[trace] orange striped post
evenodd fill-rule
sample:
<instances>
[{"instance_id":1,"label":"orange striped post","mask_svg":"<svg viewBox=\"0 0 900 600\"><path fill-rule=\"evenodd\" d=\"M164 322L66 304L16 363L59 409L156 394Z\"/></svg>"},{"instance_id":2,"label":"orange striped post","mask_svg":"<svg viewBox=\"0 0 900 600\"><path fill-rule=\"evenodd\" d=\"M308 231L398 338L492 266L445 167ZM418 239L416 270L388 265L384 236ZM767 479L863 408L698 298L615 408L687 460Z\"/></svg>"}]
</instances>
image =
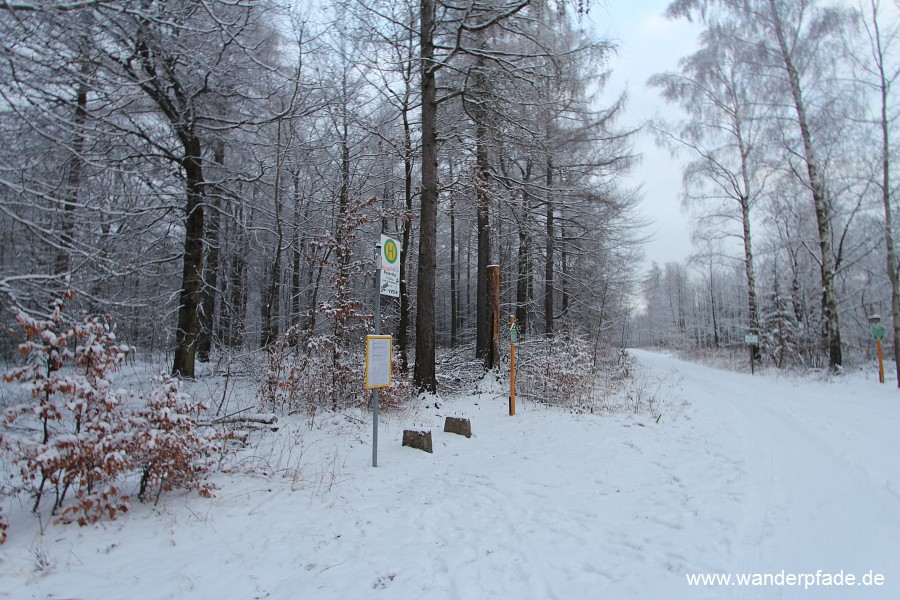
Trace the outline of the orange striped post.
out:
<instances>
[{"instance_id":1,"label":"orange striped post","mask_svg":"<svg viewBox=\"0 0 900 600\"><path fill-rule=\"evenodd\" d=\"M509 416L515 416L515 392L516 370L516 357L515 352L518 333L518 329L516 325L516 320L515 316L509 315L511 350L511 365L510 386L509 409Z\"/></svg>"},{"instance_id":2,"label":"orange striped post","mask_svg":"<svg viewBox=\"0 0 900 600\"><path fill-rule=\"evenodd\" d=\"M879 364L879 383L885 383L883 361L882 340L884 339L886 332L886 327L880 323L880 315L874 314L869 317L869 320L872 325L872 333L873 337L876 342L878 362Z\"/></svg>"}]
</instances>

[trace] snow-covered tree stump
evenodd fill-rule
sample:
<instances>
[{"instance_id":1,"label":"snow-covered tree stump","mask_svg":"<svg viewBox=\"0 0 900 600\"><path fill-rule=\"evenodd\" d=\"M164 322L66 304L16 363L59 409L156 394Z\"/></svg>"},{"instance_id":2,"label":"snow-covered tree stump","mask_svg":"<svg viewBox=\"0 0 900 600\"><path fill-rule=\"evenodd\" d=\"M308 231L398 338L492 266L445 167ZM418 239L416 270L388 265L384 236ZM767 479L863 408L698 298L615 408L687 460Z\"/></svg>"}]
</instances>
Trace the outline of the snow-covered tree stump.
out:
<instances>
[{"instance_id":1,"label":"snow-covered tree stump","mask_svg":"<svg viewBox=\"0 0 900 600\"><path fill-rule=\"evenodd\" d=\"M432 438L430 430L404 430L403 435L402 446L406 446L422 450L429 453L433 453L432 446Z\"/></svg>"},{"instance_id":2,"label":"snow-covered tree stump","mask_svg":"<svg viewBox=\"0 0 900 600\"><path fill-rule=\"evenodd\" d=\"M444 432L447 432L465 436L465 437L470 438L472 434L471 431L471 423L469 419L464 417L448 417L445 418Z\"/></svg>"}]
</instances>

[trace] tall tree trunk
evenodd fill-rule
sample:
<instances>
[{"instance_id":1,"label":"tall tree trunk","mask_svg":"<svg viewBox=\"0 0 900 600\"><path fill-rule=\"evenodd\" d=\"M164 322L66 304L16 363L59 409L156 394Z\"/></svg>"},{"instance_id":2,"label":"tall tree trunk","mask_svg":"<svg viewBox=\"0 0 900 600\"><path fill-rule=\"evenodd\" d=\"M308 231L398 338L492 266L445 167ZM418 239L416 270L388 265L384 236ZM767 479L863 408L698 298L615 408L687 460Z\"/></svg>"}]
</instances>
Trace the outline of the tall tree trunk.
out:
<instances>
[{"instance_id":1,"label":"tall tree trunk","mask_svg":"<svg viewBox=\"0 0 900 600\"><path fill-rule=\"evenodd\" d=\"M246 259L244 253L245 248L241 247L232 255L229 271L230 276L228 308L225 312L227 325L223 324L223 328L227 333L228 346L233 349L241 348L244 343L246 304ZM242 241L241 246L245 246Z\"/></svg>"},{"instance_id":2,"label":"tall tree trunk","mask_svg":"<svg viewBox=\"0 0 900 600\"><path fill-rule=\"evenodd\" d=\"M243 207L238 206L234 216L235 230L232 236L234 242L228 274L228 301L224 303L223 318L223 331L226 331L228 348L238 349L243 347L245 340L247 300L247 257L249 253L249 238L245 232L253 225L253 213L252 208L245 224L243 214Z\"/></svg>"},{"instance_id":3,"label":"tall tree trunk","mask_svg":"<svg viewBox=\"0 0 900 600\"><path fill-rule=\"evenodd\" d=\"M710 273L710 280L709 291L711 312L713 331L713 344L714 348L718 349L720 344L717 315L713 280L712 271Z\"/></svg>"},{"instance_id":4,"label":"tall tree trunk","mask_svg":"<svg viewBox=\"0 0 900 600\"><path fill-rule=\"evenodd\" d=\"M554 220L554 203L552 195L553 177L553 163L552 158L548 157L546 175L547 187L546 210L546 246L545 269L545 296L544 301L545 323L545 334L550 335L554 330L554 253L555 243Z\"/></svg>"},{"instance_id":5,"label":"tall tree trunk","mask_svg":"<svg viewBox=\"0 0 900 600\"><path fill-rule=\"evenodd\" d=\"M320 264L309 271L309 279L308 277L310 291L306 311L306 320L304 328L308 340L314 334L317 323L318 305L318 295L324 270L324 266Z\"/></svg>"},{"instance_id":6,"label":"tall tree trunk","mask_svg":"<svg viewBox=\"0 0 900 600\"><path fill-rule=\"evenodd\" d=\"M436 233L438 183L437 179L436 90L433 35L435 24L435 0L420 0L421 97L422 107L422 179L417 297L416 340L416 356L413 382L420 391L436 392L435 354L435 304Z\"/></svg>"},{"instance_id":7,"label":"tall tree trunk","mask_svg":"<svg viewBox=\"0 0 900 600\"><path fill-rule=\"evenodd\" d=\"M500 317L501 288L500 275L501 269L499 265L492 265L487 269L486 317L489 335L488 350L484 358L484 366L487 371L497 368L499 364L499 339Z\"/></svg>"},{"instance_id":8,"label":"tall tree trunk","mask_svg":"<svg viewBox=\"0 0 900 600\"><path fill-rule=\"evenodd\" d=\"M531 238L529 230L530 218L529 195L526 191L523 195L523 214L518 225L518 244L516 290L516 321L521 332L526 332L528 327L528 287L530 270L529 265Z\"/></svg>"},{"instance_id":9,"label":"tall tree trunk","mask_svg":"<svg viewBox=\"0 0 900 600\"><path fill-rule=\"evenodd\" d=\"M76 103L73 124L72 153L68 166L62 203L63 210L62 221L60 228L60 247L56 256L55 273L60 278L64 277L69 273L74 240L75 216L84 168L84 161L83 156L85 141L83 131L87 117L87 102L88 88L84 82L79 82L76 93ZM81 68L82 75L87 75L88 62L84 61Z\"/></svg>"},{"instance_id":10,"label":"tall tree trunk","mask_svg":"<svg viewBox=\"0 0 900 600\"><path fill-rule=\"evenodd\" d=\"M221 307L220 328L224 347L232 347L233 320L235 312L231 303L232 299L234 280L234 258L238 253L234 247L230 247L223 261L223 294ZM239 229L236 223L232 232L227 220L224 225L226 230L223 239L229 240L236 246L240 243L238 233Z\"/></svg>"},{"instance_id":11,"label":"tall tree trunk","mask_svg":"<svg viewBox=\"0 0 900 600\"><path fill-rule=\"evenodd\" d=\"M262 315L262 328L260 346L268 349L275 341L279 334L279 329L278 325L280 300L282 248L283 240L283 231L281 215L282 204L280 180L282 161L281 139L283 118L279 116L277 120L276 131L274 189L273 195L274 199L276 235L273 263L271 269L268 288L266 292Z\"/></svg>"},{"instance_id":12,"label":"tall tree trunk","mask_svg":"<svg viewBox=\"0 0 900 600\"><path fill-rule=\"evenodd\" d=\"M749 197L743 196L740 201L742 214L742 220L745 272L748 294L748 316L750 333L759 334L760 330L757 305L755 277L751 239ZM753 360L760 360L759 346L753 346ZM746 187L749 181L745 170L744 178Z\"/></svg>"},{"instance_id":13,"label":"tall tree trunk","mask_svg":"<svg viewBox=\"0 0 900 600\"><path fill-rule=\"evenodd\" d=\"M294 217L292 243L291 285L290 292L290 323L295 332L290 341L291 347L296 347L299 343L300 337L297 332L301 325L301 276L302 252L305 245L305 240L301 234L303 200L300 185L300 174L298 170L293 174L294 208Z\"/></svg>"},{"instance_id":14,"label":"tall tree trunk","mask_svg":"<svg viewBox=\"0 0 900 600\"><path fill-rule=\"evenodd\" d=\"M341 164L341 184L339 192L339 211L336 223L335 242L335 249L337 261L336 302L340 305L347 301L350 282L349 266L352 256L352 241L346 237L350 233L348 215L350 208L350 177L351 173L349 139L349 130L345 110L342 121ZM333 333L335 337L335 352L339 352L342 347L342 342L348 317L342 310L334 319Z\"/></svg>"},{"instance_id":15,"label":"tall tree trunk","mask_svg":"<svg viewBox=\"0 0 900 600\"><path fill-rule=\"evenodd\" d=\"M807 316L806 305L803 289L801 282L800 265L796 250L789 248L788 252L791 260L791 302L794 315L798 323L805 325Z\"/></svg>"},{"instance_id":16,"label":"tall tree trunk","mask_svg":"<svg viewBox=\"0 0 900 600\"><path fill-rule=\"evenodd\" d=\"M402 372L406 373L409 369L408 349L409 343L408 335L410 322L410 293L408 280L409 264L409 251L411 247L412 232L413 198L413 175L414 159L412 145L412 130L405 104L402 116L404 132L404 190L405 212L403 219L400 264L400 311L397 335L401 366Z\"/></svg>"},{"instance_id":17,"label":"tall tree trunk","mask_svg":"<svg viewBox=\"0 0 900 600\"><path fill-rule=\"evenodd\" d=\"M561 290L561 315L564 319L569 309L570 298L568 286L569 266L569 256L568 245L566 241L566 233L564 221L562 222L560 227L561 241L561 261L562 275L560 284Z\"/></svg>"},{"instance_id":18,"label":"tall tree trunk","mask_svg":"<svg viewBox=\"0 0 900 600\"><path fill-rule=\"evenodd\" d=\"M476 188L475 192L476 198L477 259L476 312L476 357L486 361L490 352L491 336L490 330L491 324L488 312L488 277L487 268L490 263L491 248L489 214L489 199L486 176L487 172L486 128L481 124L476 124Z\"/></svg>"},{"instance_id":19,"label":"tall tree trunk","mask_svg":"<svg viewBox=\"0 0 900 600\"><path fill-rule=\"evenodd\" d=\"M207 223L206 258L204 269L204 284L202 294L202 307L198 346L198 357L201 362L209 362L214 339L216 335L215 329L215 316L216 300L218 292L219 246L221 215L221 199L223 191L219 185L215 185L212 190L213 200L212 206L213 210ZM213 160L217 167L224 167L224 144L220 141L215 144Z\"/></svg>"},{"instance_id":20,"label":"tall tree trunk","mask_svg":"<svg viewBox=\"0 0 900 600\"><path fill-rule=\"evenodd\" d=\"M487 119L488 85L485 60L479 55L472 68L472 88L469 96L465 100L464 105L475 124L475 160L474 193L476 208L477 260L476 275L477 279L476 292L476 357L489 365L491 349L491 322L488 310L488 266L491 262L490 198L488 191L488 136ZM483 50L486 45L483 35L479 34L479 45Z\"/></svg>"},{"instance_id":21,"label":"tall tree trunk","mask_svg":"<svg viewBox=\"0 0 900 600\"><path fill-rule=\"evenodd\" d=\"M450 224L450 277L451 323L451 348L457 347L458 339L458 320L459 316L458 295L458 271L456 245L456 221L454 197L451 193L450 200L450 212L449 216Z\"/></svg>"},{"instance_id":22,"label":"tall tree trunk","mask_svg":"<svg viewBox=\"0 0 900 600\"><path fill-rule=\"evenodd\" d=\"M821 258L822 298L823 314L826 322L824 335L829 357L829 366L832 371L839 371L842 366L842 351L837 303L834 279L834 266L831 245L831 222L824 187L821 178L812 140L800 85L800 79L787 45L783 24L775 0L769 0L769 5L779 47L787 74L804 149L806 166L814 202Z\"/></svg>"},{"instance_id":23,"label":"tall tree trunk","mask_svg":"<svg viewBox=\"0 0 900 600\"><path fill-rule=\"evenodd\" d=\"M891 194L891 179L890 172L891 154L889 130L890 124L888 113L889 89L890 84L885 71L885 59L878 19L873 5L872 25L875 35L873 49L878 71L881 106L880 122L882 137L882 199L885 217L884 234L886 246L886 270L891 286L891 311L893 330L893 343L897 382L900 388L900 277L893 235L893 212Z\"/></svg>"},{"instance_id":24,"label":"tall tree trunk","mask_svg":"<svg viewBox=\"0 0 900 600\"><path fill-rule=\"evenodd\" d=\"M742 231L744 250L745 274L748 292L748 316L750 333L759 334L759 323L753 255L751 239L751 222L750 218L751 190L751 181L749 167L749 149L745 143L742 131L742 114L735 110L735 128L741 161L741 174L744 190L739 199L741 211ZM753 360L759 360L759 346L754 346Z\"/></svg>"},{"instance_id":25,"label":"tall tree trunk","mask_svg":"<svg viewBox=\"0 0 900 600\"><path fill-rule=\"evenodd\" d=\"M467 326L471 323L472 309L472 266L471 229L466 227L466 241L465 245L466 251L466 289L465 294L466 302L464 315L466 319L460 324Z\"/></svg>"},{"instance_id":26,"label":"tall tree trunk","mask_svg":"<svg viewBox=\"0 0 900 600\"><path fill-rule=\"evenodd\" d=\"M186 178L185 234L182 276L172 373L177 376L193 378L195 373L196 344L199 325L199 308L202 285L204 222L204 182L201 158L201 145L199 137L182 132L185 153L182 163Z\"/></svg>"}]
</instances>

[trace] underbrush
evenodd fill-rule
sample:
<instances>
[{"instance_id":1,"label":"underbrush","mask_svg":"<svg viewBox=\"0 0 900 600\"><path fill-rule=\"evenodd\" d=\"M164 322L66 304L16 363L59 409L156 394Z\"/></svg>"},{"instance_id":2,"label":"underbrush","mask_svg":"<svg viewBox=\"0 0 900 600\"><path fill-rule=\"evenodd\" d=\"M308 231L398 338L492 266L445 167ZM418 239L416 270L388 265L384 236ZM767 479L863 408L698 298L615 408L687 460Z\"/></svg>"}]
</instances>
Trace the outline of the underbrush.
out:
<instances>
[{"instance_id":1,"label":"underbrush","mask_svg":"<svg viewBox=\"0 0 900 600\"><path fill-rule=\"evenodd\" d=\"M258 392L259 409L284 415L305 414L311 426L317 414L325 409L334 412L367 407L371 401L371 392L365 388L364 371L360 367L365 364L365 348L363 343L353 345L349 348L339 346L328 336L313 337L301 344L294 341L299 333L293 329L280 336L265 357ZM386 409L395 408L408 401L415 395L410 373L401 373L399 357L395 351L392 363L391 385L379 390L379 405Z\"/></svg>"},{"instance_id":2,"label":"underbrush","mask_svg":"<svg viewBox=\"0 0 900 600\"><path fill-rule=\"evenodd\" d=\"M657 419L660 412L659 390L663 383L636 371L634 361L624 349L594 343L579 337L533 338L516 344L516 398L546 406L558 407L576 413L628 412L649 414ZM440 394L449 396L474 393L485 375L481 361L474 359L474 348L469 344L444 353L438 359L438 384ZM496 375L508 385L510 370L510 354L505 347Z\"/></svg>"},{"instance_id":3,"label":"underbrush","mask_svg":"<svg viewBox=\"0 0 900 600\"><path fill-rule=\"evenodd\" d=\"M31 509L42 522L48 512L57 522L93 523L102 518L111 519L130 509L130 496L156 504L164 491L181 489L213 494L209 476L215 472L289 480L291 490L304 490L315 496L326 496L342 481L345 458L352 447L371 443L371 391L364 388L364 344L334 345L328 337L299 339L296 331L289 330L267 351L221 356L218 363L204 364L195 380L181 381L155 373L153 364L134 364L134 349L115 340L113 324L94 316L76 324L64 318L64 302L57 303L49 320L19 315L22 330L21 363L7 372L3 399L8 407L0 434L0 496ZM575 337L524 340L517 345L517 397L524 401L577 413L638 413L660 418L660 390L665 381L638 372L628 352ZM441 353L436 366L439 397L477 394L486 380L508 385L509 363L508 345L496 372L487 379L471 345ZM395 359L391 386L379 390L384 424L406 422L425 402L416 401L410 373L401 373ZM0 510L0 542L9 530Z\"/></svg>"},{"instance_id":4,"label":"underbrush","mask_svg":"<svg viewBox=\"0 0 900 600\"><path fill-rule=\"evenodd\" d=\"M18 347L21 363L2 374L5 382L11 386L0 430L0 492L5 497L30 498L32 512L40 516L49 503L49 513L57 522L87 524L130 510L129 495L124 491L128 481L136 481L138 499L143 500L171 489L199 490L202 495L211 495L211 486L204 480L219 445L215 433L200 426L199 420L206 407L182 392L179 380L159 374L147 393L121 388L116 375L134 349L117 341L112 323L101 317L88 317L76 323L65 316L67 296L53 301L48 319L37 319L19 311L16 318L23 340ZM0 511L0 543L4 542L9 528Z\"/></svg>"}]
</instances>

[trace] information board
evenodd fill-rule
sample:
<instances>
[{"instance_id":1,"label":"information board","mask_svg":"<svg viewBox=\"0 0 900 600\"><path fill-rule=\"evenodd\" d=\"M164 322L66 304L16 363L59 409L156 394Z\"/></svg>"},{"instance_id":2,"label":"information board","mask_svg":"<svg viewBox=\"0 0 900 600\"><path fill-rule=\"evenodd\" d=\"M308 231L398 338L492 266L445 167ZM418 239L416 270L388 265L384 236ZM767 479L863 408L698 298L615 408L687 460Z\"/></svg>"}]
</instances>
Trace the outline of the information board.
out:
<instances>
[{"instance_id":1,"label":"information board","mask_svg":"<svg viewBox=\"0 0 900 600\"><path fill-rule=\"evenodd\" d=\"M367 335L366 342L365 385L366 390L391 386L392 356L392 335Z\"/></svg>"}]
</instances>

